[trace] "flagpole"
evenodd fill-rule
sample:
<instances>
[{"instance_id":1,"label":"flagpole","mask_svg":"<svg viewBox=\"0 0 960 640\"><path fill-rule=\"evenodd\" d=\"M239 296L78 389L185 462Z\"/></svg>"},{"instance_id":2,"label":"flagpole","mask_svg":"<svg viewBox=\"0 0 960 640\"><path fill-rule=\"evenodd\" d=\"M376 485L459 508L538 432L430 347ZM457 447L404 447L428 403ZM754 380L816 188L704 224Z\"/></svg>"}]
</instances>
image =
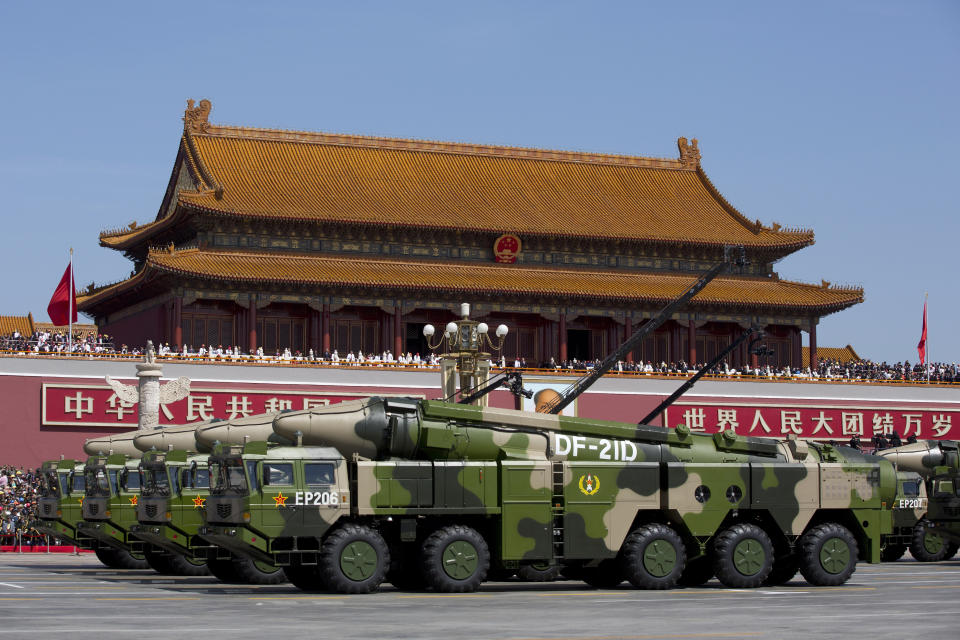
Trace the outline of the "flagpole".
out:
<instances>
[{"instance_id":1,"label":"flagpole","mask_svg":"<svg viewBox=\"0 0 960 640\"><path fill-rule=\"evenodd\" d=\"M927 383L930 384L930 359L929 354L930 354L928 346L929 341L928 338L925 341L925 354L927 379ZM927 318L927 312L928 292L925 292L925 315L924 320L926 324Z\"/></svg>"},{"instance_id":2,"label":"flagpole","mask_svg":"<svg viewBox=\"0 0 960 640\"><path fill-rule=\"evenodd\" d=\"M68 332L68 355L72 355L72 318L73 310L72 303L75 289L74 284L73 259L73 249L71 246L70 251L70 273L68 297L68 321L69 325Z\"/></svg>"}]
</instances>

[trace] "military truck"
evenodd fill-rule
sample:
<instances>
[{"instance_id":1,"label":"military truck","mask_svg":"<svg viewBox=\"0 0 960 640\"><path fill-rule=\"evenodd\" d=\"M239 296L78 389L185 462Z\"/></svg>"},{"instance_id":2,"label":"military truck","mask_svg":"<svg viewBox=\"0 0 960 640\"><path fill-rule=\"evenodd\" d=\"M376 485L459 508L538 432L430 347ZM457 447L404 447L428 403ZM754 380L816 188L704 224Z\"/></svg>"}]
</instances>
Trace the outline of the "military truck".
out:
<instances>
[{"instance_id":1,"label":"military truck","mask_svg":"<svg viewBox=\"0 0 960 640\"><path fill-rule=\"evenodd\" d=\"M902 556L908 547L914 559L923 562L933 562L951 558L955 555L960 547L960 534L951 537L948 511L951 498L955 496L950 480L951 474L957 474L958 442L926 440L880 451L876 454L889 459L898 467L899 491L893 504L894 516L894 532L884 540L884 561L895 560Z\"/></svg>"},{"instance_id":2,"label":"military truck","mask_svg":"<svg viewBox=\"0 0 960 640\"><path fill-rule=\"evenodd\" d=\"M38 500L38 516L33 528L42 533L62 540L72 545L78 545L76 534L76 523L81 519L81 506L83 501L84 491L83 462L72 459L63 459L43 462L40 469L41 482L40 487L41 494Z\"/></svg>"},{"instance_id":3,"label":"military truck","mask_svg":"<svg viewBox=\"0 0 960 640\"><path fill-rule=\"evenodd\" d=\"M443 593L476 590L490 571L551 564L593 586L608 587L628 580L638 588L667 589L679 584L701 584L714 574L728 587L749 587L783 583L799 572L813 585L842 585L853 574L857 560L880 562L881 536L892 532L890 504L898 487L892 463L846 447L745 437L729 431L711 436L690 431L423 400L378 397L308 410L283 412L274 419L275 432L303 446L271 448L262 443L216 448L210 458L211 490L202 537L235 553L282 565L295 586L367 593L384 581L417 583Z\"/></svg>"},{"instance_id":4,"label":"military truck","mask_svg":"<svg viewBox=\"0 0 960 640\"><path fill-rule=\"evenodd\" d=\"M272 428L273 413L244 418L206 421L202 423L163 428L137 435L133 441L135 446L144 452L141 467L144 485L137 513L138 522L129 529L133 536L193 565L205 563L211 574L224 582L252 584L275 584L285 581L284 573L277 567L245 557L235 556L225 549L214 546L197 535L205 512L205 501L210 489L206 454L192 453L198 451L208 452L214 441L205 437L204 432L208 425L217 424L217 437L224 438L224 442L242 442L246 439L272 439L280 444L287 442L274 434Z\"/></svg>"},{"instance_id":5,"label":"military truck","mask_svg":"<svg viewBox=\"0 0 960 640\"><path fill-rule=\"evenodd\" d=\"M286 578L279 568L245 558L238 558L225 549L217 548L197 535L205 513L205 505L209 492L208 455L179 451L160 452L150 451L144 454L141 464L143 487L137 509L138 523L130 526L131 535L169 553L172 563L205 568L222 582L238 582L250 584L277 584Z\"/></svg>"}]
</instances>

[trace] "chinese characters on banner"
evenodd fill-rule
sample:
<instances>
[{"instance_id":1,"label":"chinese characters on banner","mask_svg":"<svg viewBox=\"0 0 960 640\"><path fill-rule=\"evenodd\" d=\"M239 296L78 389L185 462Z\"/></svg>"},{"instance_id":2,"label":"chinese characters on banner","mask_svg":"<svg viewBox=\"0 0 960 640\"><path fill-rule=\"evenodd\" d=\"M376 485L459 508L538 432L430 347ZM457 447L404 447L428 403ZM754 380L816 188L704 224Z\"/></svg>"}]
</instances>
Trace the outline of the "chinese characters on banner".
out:
<instances>
[{"instance_id":1,"label":"chinese characters on banner","mask_svg":"<svg viewBox=\"0 0 960 640\"><path fill-rule=\"evenodd\" d=\"M886 406L867 407L861 406L838 407L796 406L785 405L769 406L722 404L675 404L665 411L664 424L671 427L684 424L695 432L712 433L733 429L741 435L756 436L785 437L790 434L813 439L846 441L856 434L866 441L878 434L889 436L895 430L903 438L913 435L920 439L957 438L953 429L955 422L960 428L960 410Z\"/></svg>"},{"instance_id":2,"label":"chinese characters on banner","mask_svg":"<svg viewBox=\"0 0 960 640\"><path fill-rule=\"evenodd\" d=\"M186 424L216 418L231 419L288 409L298 410L367 397L368 394L359 394L250 389L192 389L188 397L160 408L160 425ZM42 390L42 406L41 423L46 426L120 427L136 428L138 419L137 406L120 400L109 386L103 385L74 385L44 384Z\"/></svg>"}]
</instances>

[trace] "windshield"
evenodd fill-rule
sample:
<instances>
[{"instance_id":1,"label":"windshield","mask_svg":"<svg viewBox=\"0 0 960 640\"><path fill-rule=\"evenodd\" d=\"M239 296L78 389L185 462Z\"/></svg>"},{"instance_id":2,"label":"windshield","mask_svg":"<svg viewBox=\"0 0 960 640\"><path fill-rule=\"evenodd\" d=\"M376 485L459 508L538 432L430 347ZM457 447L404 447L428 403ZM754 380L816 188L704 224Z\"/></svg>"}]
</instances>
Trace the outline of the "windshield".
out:
<instances>
[{"instance_id":1,"label":"windshield","mask_svg":"<svg viewBox=\"0 0 960 640\"><path fill-rule=\"evenodd\" d=\"M42 475L42 481L39 487L41 495L45 497L56 497L60 495L60 486L57 471L48 471Z\"/></svg>"},{"instance_id":2,"label":"windshield","mask_svg":"<svg viewBox=\"0 0 960 640\"><path fill-rule=\"evenodd\" d=\"M123 480L122 485L123 490L130 492L139 492L141 488L141 477L140 472L137 468L132 470L126 470L122 475Z\"/></svg>"},{"instance_id":3,"label":"windshield","mask_svg":"<svg viewBox=\"0 0 960 640\"><path fill-rule=\"evenodd\" d=\"M70 477L72 482L72 485L69 492L84 493L85 491L86 483L86 479L84 475L79 473L72 473Z\"/></svg>"},{"instance_id":4,"label":"windshield","mask_svg":"<svg viewBox=\"0 0 960 640\"><path fill-rule=\"evenodd\" d=\"M223 460L210 463L210 471L211 493L232 493L247 494L247 482L241 459L231 459L229 460Z\"/></svg>"},{"instance_id":5,"label":"windshield","mask_svg":"<svg viewBox=\"0 0 960 640\"><path fill-rule=\"evenodd\" d=\"M146 496L158 496L167 497L171 495L171 490L167 474L166 468L162 466L158 467L147 467L143 469L143 494Z\"/></svg>"},{"instance_id":6,"label":"windshield","mask_svg":"<svg viewBox=\"0 0 960 640\"><path fill-rule=\"evenodd\" d=\"M86 468L84 471L84 477L86 484L86 496L111 496L111 482L104 467L100 466L93 468Z\"/></svg>"}]
</instances>

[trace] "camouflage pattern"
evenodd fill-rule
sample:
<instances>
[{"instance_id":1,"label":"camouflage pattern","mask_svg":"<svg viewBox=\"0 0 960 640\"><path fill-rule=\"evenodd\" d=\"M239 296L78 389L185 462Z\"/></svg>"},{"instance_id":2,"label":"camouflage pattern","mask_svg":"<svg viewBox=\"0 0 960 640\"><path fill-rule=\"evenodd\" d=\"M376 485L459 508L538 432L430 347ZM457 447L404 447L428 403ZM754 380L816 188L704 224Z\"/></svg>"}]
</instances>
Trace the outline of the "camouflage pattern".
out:
<instances>
[{"instance_id":1,"label":"camouflage pattern","mask_svg":"<svg viewBox=\"0 0 960 640\"><path fill-rule=\"evenodd\" d=\"M71 459L55 461L46 461L41 465L42 487L43 492L38 501L38 518L33 524L33 528L42 533L59 539L71 545L78 545L76 533L76 525L82 518L81 509L84 496L83 462Z\"/></svg>"},{"instance_id":2,"label":"camouflage pattern","mask_svg":"<svg viewBox=\"0 0 960 640\"><path fill-rule=\"evenodd\" d=\"M138 522L130 527L131 535L169 553L198 561L207 558L213 546L196 535L203 522L209 490L209 478L207 466L207 455L174 450L170 451L147 451L140 463L143 485L136 513Z\"/></svg>"},{"instance_id":3,"label":"camouflage pattern","mask_svg":"<svg viewBox=\"0 0 960 640\"><path fill-rule=\"evenodd\" d=\"M81 511L83 519L77 524L77 538L81 545L90 548L108 547L137 554L143 553L143 544L128 533L130 526L137 522L136 511L140 496L139 451L138 458L131 458L124 454L92 455L84 465L85 493Z\"/></svg>"},{"instance_id":4,"label":"camouflage pattern","mask_svg":"<svg viewBox=\"0 0 960 640\"><path fill-rule=\"evenodd\" d=\"M305 446L271 448L265 443L216 448L211 456L211 473L221 476L212 489L202 535L236 553L281 565L313 565L326 537L355 523L375 531L395 550L422 544L425 555L434 531L477 540L460 531L467 526L490 545L493 567L514 568L527 564L598 568L621 562L627 538L652 523L683 540L679 565L710 553L712 539L740 523L764 530L778 561L816 552L800 550L801 537L814 529L863 561L880 562L881 537L892 532L891 506L898 486L894 467L889 461L842 446L746 437L730 432L708 435L655 427L405 398L372 398L276 415L272 427L279 436ZM316 491L306 476L320 463L330 464L335 476Z\"/></svg>"}]
</instances>

